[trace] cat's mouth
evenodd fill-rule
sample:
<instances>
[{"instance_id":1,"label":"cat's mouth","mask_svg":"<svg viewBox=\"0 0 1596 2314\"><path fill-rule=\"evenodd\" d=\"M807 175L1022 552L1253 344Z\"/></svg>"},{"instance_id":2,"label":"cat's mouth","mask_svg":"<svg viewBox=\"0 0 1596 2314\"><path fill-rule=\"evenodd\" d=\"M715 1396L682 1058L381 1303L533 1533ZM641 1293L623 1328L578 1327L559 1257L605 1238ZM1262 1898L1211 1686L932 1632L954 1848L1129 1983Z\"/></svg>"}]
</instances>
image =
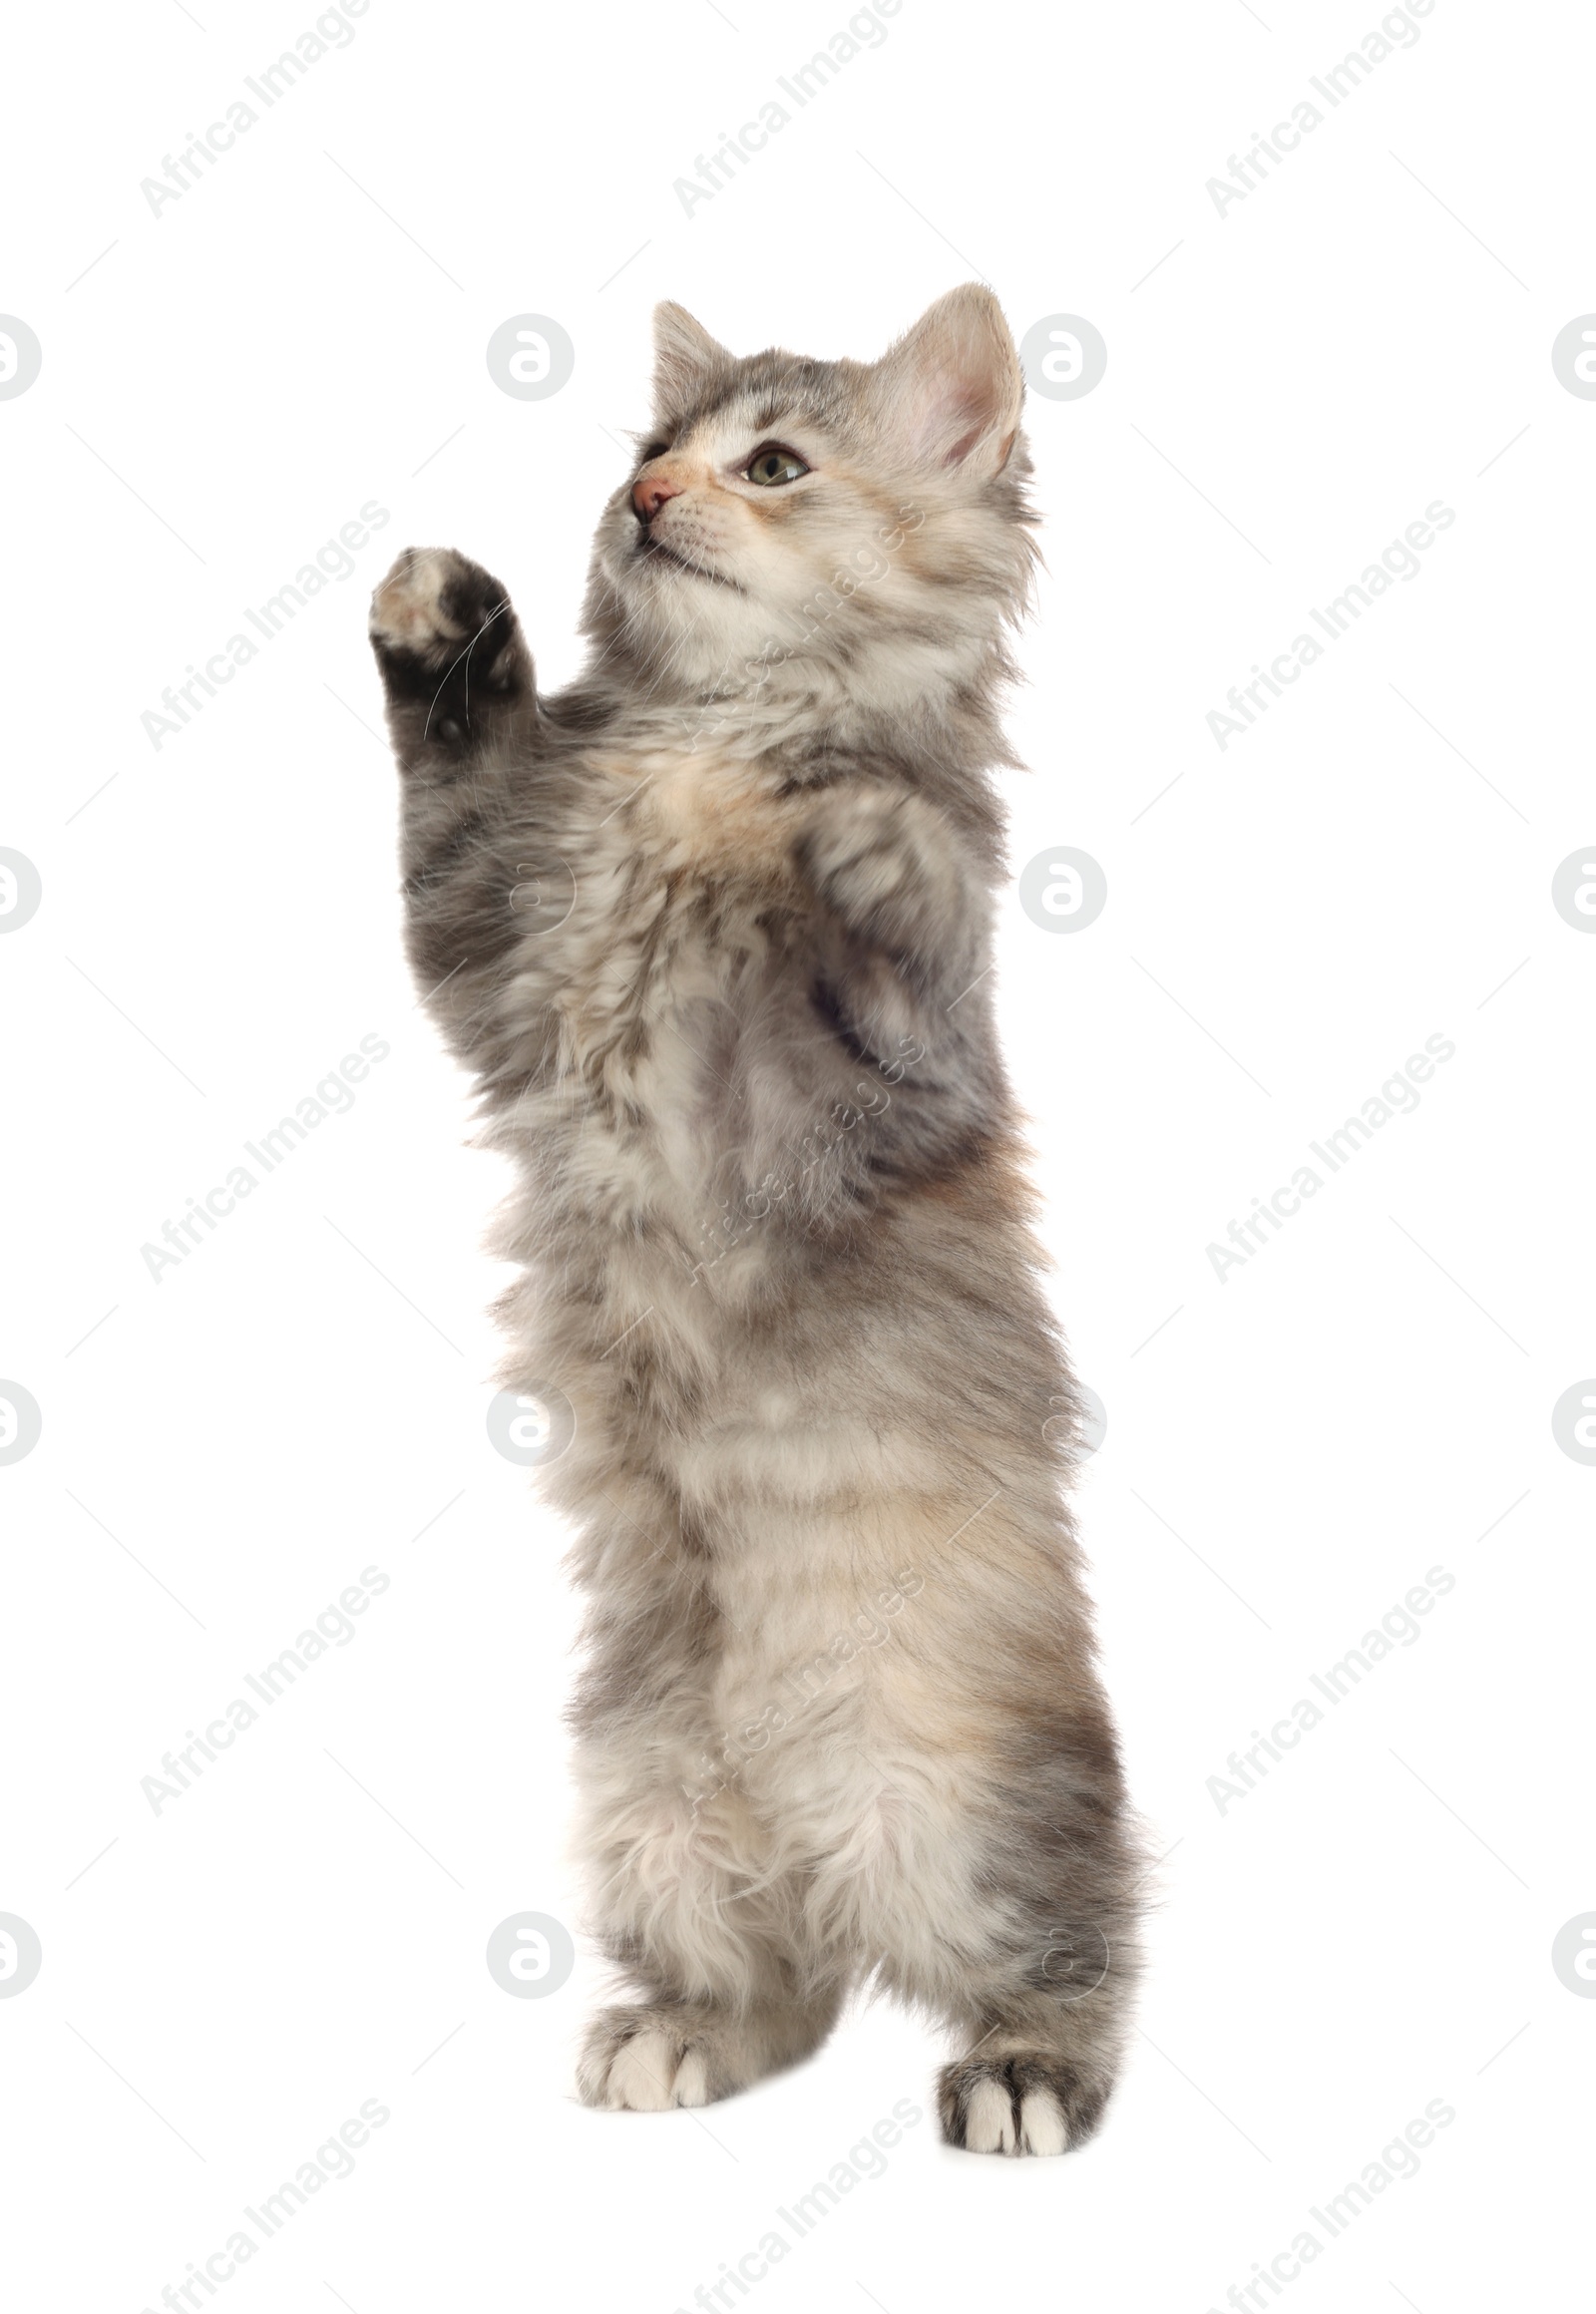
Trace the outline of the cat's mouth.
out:
<instances>
[{"instance_id":1,"label":"cat's mouth","mask_svg":"<svg viewBox=\"0 0 1596 2314\"><path fill-rule=\"evenodd\" d=\"M735 581L705 566L693 562L668 547L648 530L639 534L637 560L658 559L696 578L729 587L736 591L745 591Z\"/></svg>"}]
</instances>

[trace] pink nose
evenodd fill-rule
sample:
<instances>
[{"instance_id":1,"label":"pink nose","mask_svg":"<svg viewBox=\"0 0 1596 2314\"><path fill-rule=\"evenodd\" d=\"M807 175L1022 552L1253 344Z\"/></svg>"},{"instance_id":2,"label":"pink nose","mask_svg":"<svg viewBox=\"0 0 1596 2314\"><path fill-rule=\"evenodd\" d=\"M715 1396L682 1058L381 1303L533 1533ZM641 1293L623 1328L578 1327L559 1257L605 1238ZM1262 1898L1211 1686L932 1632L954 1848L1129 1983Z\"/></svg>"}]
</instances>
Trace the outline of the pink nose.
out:
<instances>
[{"instance_id":1,"label":"pink nose","mask_svg":"<svg viewBox=\"0 0 1596 2314\"><path fill-rule=\"evenodd\" d=\"M642 477L633 487L632 502L638 518L646 525L665 501L681 493L683 485L661 473Z\"/></svg>"}]
</instances>

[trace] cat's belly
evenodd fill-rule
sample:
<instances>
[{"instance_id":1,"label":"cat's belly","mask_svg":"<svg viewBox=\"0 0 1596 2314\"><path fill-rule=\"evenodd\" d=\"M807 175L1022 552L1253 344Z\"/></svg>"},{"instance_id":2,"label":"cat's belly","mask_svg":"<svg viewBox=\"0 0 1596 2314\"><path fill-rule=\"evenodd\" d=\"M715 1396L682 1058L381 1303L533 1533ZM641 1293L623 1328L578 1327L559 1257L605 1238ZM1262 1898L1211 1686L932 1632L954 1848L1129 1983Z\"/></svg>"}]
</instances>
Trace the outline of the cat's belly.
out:
<instances>
[{"instance_id":1,"label":"cat's belly","mask_svg":"<svg viewBox=\"0 0 1596 2314\"><path fill-rule=\"evenodd\" d=\"M904 1955L924 1982L939 1978L962 1934L978 1857L968 1833L971 1798L990 1778L987 1717L936 1660L935 1625L941 1603L908 1565L869 1597L853 1582L803 1592L790 1583L780 1605L766 1598L763 1621L752 1633L732 1635L712 1699L713 1734L688 1772L687 1813L712 1851L737 1855L754 1885L772 1875L786 1882L815 1944L848 1952L867 1969L885 1955ZM925 1858L943 1857L940 1911L925 1904Z\"/></svg>"}]
</instances>

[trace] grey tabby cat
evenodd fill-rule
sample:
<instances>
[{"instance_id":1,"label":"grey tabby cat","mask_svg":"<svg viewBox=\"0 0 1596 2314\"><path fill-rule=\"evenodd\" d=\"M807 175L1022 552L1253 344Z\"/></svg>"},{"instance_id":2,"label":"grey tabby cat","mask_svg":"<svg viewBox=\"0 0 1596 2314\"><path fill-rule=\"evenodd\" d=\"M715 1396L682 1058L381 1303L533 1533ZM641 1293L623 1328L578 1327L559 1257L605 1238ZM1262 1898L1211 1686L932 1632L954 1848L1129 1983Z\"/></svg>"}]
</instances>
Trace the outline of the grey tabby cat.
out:
<instances>
[{"instance_id":1,"label":"grey tabby cat","mask_svg":"<svg viewBox=\"0 0 1596 2314\"><path fill-rule=\"evenodd\" d=\"M998 302L974 284L947 294L876 364L728 353L677 305L657 309L654 430L600 518L585 609L591 664L570 689L546 698L501 583L452 551L407 551L375 593L372 629L402 781L409 956L437 1022L479 1081L488 1137L521 1171L497 1246L523 1273L504 1301L508 1388L572 1410L575 1434L547 1472L552 1500L578 1524L590 1652L574 1719L596 1935L637 1996L592 2022L579 2072L587 2102L638 2111L704 2104L810 2055L866 1979L919 2005L958 2036L939 2088L947 2140L980 2152L1062 2153L1098 2122L1127 2031L1142 1850L1127 1805L1064 1494L1080 1407L1041 1290L1015 1110L996 1041L988 975L1003 820L988 772L1011 761L996 713L1033 564L1018 359Z\"/></svg>"}]
</instances>

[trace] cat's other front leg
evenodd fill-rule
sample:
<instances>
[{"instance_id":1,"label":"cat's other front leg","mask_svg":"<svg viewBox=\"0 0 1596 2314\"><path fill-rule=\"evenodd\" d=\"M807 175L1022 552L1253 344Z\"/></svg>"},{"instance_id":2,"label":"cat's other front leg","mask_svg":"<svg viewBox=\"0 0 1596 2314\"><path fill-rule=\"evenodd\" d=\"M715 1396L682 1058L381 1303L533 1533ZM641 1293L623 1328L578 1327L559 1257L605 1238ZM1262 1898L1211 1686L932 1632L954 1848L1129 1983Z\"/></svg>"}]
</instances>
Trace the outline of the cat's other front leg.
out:
<instances>
[{"instance_id":1,"label":"cat's other front leg","mask_svg":"<svg viewBox=\"0 0 1596 2314\"><path fill-rule=\"evenodd\" d=\"M980 1160L1009 1109L991 1011L991 867L978 837L958 832L941 809L900 784L848 782L820 791L796 849L796 866L816 899L810 997L819 1035L853 1070L845 1096L870 1118L869 1131L835 1148L821 1176L828 1200L850 1183L858 1194L943 1176L953 1165ZM818 1081L798 1086L800 1104L832 1089L829 1070Z\"/></svg>"},{"instance_id":2,"label":"cat's other front leg","mask_svg":"<svg viewBox=\"0 0 1596 2314\"><path fill-rule=\"evenodd\" d=\"M842 961L855 982L870 982L881 1002L890 984L899 987L900 1005L940 1016L985 961L988 900L970 853L943 813L919 795L899 785L847 783L823 791L798 846L798 864L822 903L853 942L853 954Z\"/></svg>"}]
</instances>

